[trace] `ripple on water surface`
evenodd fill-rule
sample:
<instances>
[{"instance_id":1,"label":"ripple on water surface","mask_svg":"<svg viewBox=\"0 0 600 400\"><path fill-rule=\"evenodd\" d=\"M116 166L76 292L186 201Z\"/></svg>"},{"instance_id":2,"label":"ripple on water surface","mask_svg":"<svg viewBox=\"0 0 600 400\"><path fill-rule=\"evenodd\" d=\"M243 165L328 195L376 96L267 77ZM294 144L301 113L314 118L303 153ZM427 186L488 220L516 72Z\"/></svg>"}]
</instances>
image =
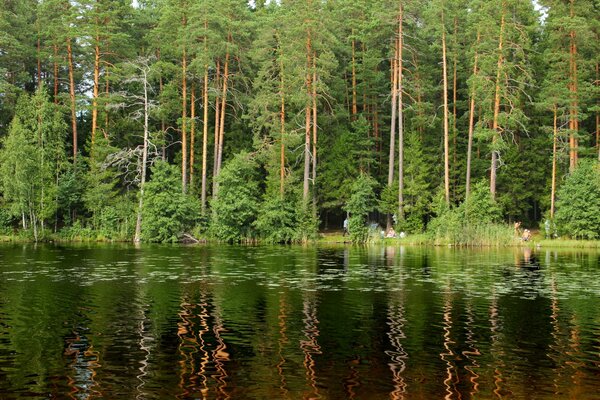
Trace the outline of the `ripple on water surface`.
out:
<instances>
[{"instance_id":1,"label":"ripple on water surface","mask_svg":"<svg viewBox=\"0 0 600 400\"><path fill-rule=\"evenodd\" d=\"M328 398L491 398L501 396L520 398L595 398L600 390L600 270L598 253L508 250L460 250L411 247L318 247L152 246L137 248L126 246L2 246L0 265L0 398L40 397L103 398Z\"/></svg>"}]
</instances>

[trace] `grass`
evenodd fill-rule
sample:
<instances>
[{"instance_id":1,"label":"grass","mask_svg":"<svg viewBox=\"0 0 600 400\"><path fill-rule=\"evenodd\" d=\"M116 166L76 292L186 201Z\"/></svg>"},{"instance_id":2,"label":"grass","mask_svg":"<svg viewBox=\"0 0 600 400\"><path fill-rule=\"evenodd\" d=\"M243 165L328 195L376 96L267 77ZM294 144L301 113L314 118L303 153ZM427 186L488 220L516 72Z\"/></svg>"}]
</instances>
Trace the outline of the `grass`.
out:
<instances>
[{"instance_id":1,"label":"grass","mask_svg":"<svg viewBox=\"0 0 600 400\"><path fill-rule=\"evenodd\" d=\"M552 248L556 247L565 248L581 248L600 249L600 240L579 240L564 238L555 239L533 238L532 245L539 247L543 247Z\"/></svg>"},{"instance_id":2,"label":"grass","mask_svg":"<svg viewBox=\"0 0 600 400\"><path fill-rule=\"evenodd\" d=\"M568 238L546 239L536 233L530 242L523 242L515 238L512 227L485 226L480 228L469 231L454 232L435 236L426 233L409 235L404 238L385 238L373 237L369 242L370 244L393 245L423 245L446 246L482 247L518 247L522 246L552 248L571 248L600 249L600 240L577 240ZM60 234L48 234L42 241L49 242L72 243L130 242L130 239L110 239L100 234L88 235L76 234L68 235ZM350 243L349 235L344 236L341 231L320 233L316 244L339 244ZM33 242L32 238L22 232L17 233L8 233L0 234L0 243L24 243Z\"/></svg>"}]
</instances>

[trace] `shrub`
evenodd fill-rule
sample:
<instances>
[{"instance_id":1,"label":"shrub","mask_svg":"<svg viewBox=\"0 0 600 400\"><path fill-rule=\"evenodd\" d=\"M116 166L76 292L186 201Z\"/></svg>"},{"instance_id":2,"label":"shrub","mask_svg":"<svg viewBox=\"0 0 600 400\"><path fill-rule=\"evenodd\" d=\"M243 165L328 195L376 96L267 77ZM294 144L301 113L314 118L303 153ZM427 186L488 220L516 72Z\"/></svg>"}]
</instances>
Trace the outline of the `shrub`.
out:
<instances>
[{"instance_id":1,"label":"shrub","mask_svg":"<svg viewBox=\"0 0 600 400\"><path fill-rule=\"evenodd\" d=\"M369 213L376 208L377 202L374 190L377 184L376 180L365 174L361 174L355 181L352 186L352 193L349 200L346 204L345 209L350 215L349 220L349 232L352 242L357 243L363 243L367 241L369 234L368 228L366 225Z\"/></svg>"},{"instance_id":2,"label":"shrub","mask_svg":"<svg viewBox=\"0 0 600 400\"><path fill-rule=\"evenodd\" d=\"M151 180L146 183L142 213L142 238L147 241L156 242L176 242L186 230L191 229L198 217L200 212L197 202L190 196L182 193L181 176L178 167L159 160L153 167Z\"/></svg>"},{"instance_id":3,"label":"shrub","mask_svg":"<svg viewBox=\"0 0 600 400\"><path fill-rule=\"evenodd\" d=\"M300 240L302 236L300 230L298 207L293 195L287 194L282 197L279 193L266 197L260 207L258 217L255 222L255 226L260 236L268 243L288 243Z\"/></svg>"},{"instance_id":4,"label":"shrub","mask_svg":"<svg viewBox=\"0 0 600 400\"><path fill-rule=\"evenodd\" d=\"M242 152L235 155L222 169L217 180L219 187L218 195L212 200L212 216L210 226L210 234L220 240L231 242L237 242L255 237L254 224L258 213L260 192L257 176L257 164L248 152Z\"/></svg>"},{"instance_id":5,"label":"shrub","mask_svg":"<svg viewBox=\"0 0 600 400\"><path fill-rule=\"evenodd\" d=\"M503 245L510 244L514 239L514 231L509 225L500 223L501 215L501 210L489 193L489 189L485 182L481 182L475 185L468 199L455 208L448 208L443 200L437 197L437 216L429 224L427 230L432 239L438 244L468 245L472 246L493 245Z\"/></svg>"},{"instance_id":6,"label":"shrub","mask_svg":"<svg viewBox=\"0 0 600 400\"><path fill-rule=\"evenodd\" d=\"M582 239L596 239L600 237L600 164L595 161L581 160L578 166L566 179L557 194L557 208L555 216L556 225L561 235Z\"/></svg>"}]
</instances>

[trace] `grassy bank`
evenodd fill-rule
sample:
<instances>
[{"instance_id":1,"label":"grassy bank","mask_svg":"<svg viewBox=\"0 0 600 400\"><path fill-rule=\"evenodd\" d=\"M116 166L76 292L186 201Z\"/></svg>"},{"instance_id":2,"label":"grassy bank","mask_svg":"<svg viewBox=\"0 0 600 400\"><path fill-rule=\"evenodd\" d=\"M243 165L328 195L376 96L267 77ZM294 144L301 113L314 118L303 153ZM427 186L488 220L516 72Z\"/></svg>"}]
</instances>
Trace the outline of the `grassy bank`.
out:
<instances>
[{"instance_id":1,"label":"grassy bank","mask_svg":"<svg viewBox=\"0 0 600 400\"><path fill-rule=\"evenodd\" d=\"M524 242L519 239L514 237L514 232L512 228L508 227L487 227L470 231L461 232L460 234L434 236L426 233L409 235L404 238L387 238L383 239L376 237L370 239L369 244L392 245L418 245L441 246L472 247L514 247L577 248L600 249L600 240L578 240L566 238L554 239L545 239L538 235L534 236L531 241ZM350 243L350 236L345 236L340 232L328 232L326 233L321 233L317 242L321 244L339 244Z\"/></svg>"},{"instance_id":2,"label":"grassy bank","mask_svg":"<svg viewBox=\"0 0 600 400\"><path fill-rule=\"evenodd\" d=\"M484 231L479 230L464 232L460 235L433 236L426 233L409 235L404 238L381 238L377 236L372 236L368 243L371 244L391 246L402 245L420 246L418 245L437 246L478 247L530 247L600 249L600 240L578 240L566 238L552 239L546 239L539 235L535 235L530 242L524 242L514 237L512 231L508 229L501 229L489 228ZM100 234L76 235L66 235L60 234L49 234L40 239L39 242L72 243L125 243L132 242L132 239L124 238L110 238ZM319 238L314 242L317 244L351 244L350 237L339 232L319 233ZM0 235L0 243L34 243L33 237L25 232L5 234ZM221 242L205 238L198 238L201 243L221 243ZM257 244L261 241L253 241L252 244Z\"/></svg>"},{"instance_id":3,"label":"grassy bank","mask_svg":"<svg viewBox=\"0 0 600 400\"><path fill-rule=\"evenodd\" d=\"M547 248L591 248L600 249L600 240L586 240L562 239L535 239L531 242L529 244L533 246Z\"/></svg>"}]
</instances>

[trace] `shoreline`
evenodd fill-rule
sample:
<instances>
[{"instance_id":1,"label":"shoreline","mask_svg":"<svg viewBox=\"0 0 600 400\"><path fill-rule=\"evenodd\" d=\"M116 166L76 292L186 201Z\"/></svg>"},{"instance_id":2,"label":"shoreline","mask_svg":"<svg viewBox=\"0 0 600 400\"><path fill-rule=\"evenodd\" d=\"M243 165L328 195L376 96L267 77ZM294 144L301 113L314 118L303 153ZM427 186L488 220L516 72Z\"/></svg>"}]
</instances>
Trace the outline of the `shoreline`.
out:
<instances>
[{"instance_id":1,"label":"shoreline","mask_svg":"<svg viewBox=\"0 0 600 400\"><path fill-rule=\"evenodd\" d=\"M550 239L535 237L530 241L524 242L517 240L509 244L497 244L457 245L446 242L440 242L430 238L424 234L407 236L406 238L387 238L368 241L360 246L380 245L385 246L398 246L403 245L412 246L444 247L461 249L478 248L557 248L600 249L600 240ZM36 243L41 244L134 244L132 240L99 238L95 239L87 238L66 239L50 236ZM292 243L302 245L308 244L315 245L358 245L350 242L349 238L342 235L320 232L318 238L304 243ZM35 240L17 235L0 235L0 244L35 244ZM197 242L155 243L143 241L142 245L178 244L183 245L222 244L227 244L217 240L203 238L199 238ZM238 244L245 245L278 245L258 240L254 240Z\"/></svg>"}]
</instances>

